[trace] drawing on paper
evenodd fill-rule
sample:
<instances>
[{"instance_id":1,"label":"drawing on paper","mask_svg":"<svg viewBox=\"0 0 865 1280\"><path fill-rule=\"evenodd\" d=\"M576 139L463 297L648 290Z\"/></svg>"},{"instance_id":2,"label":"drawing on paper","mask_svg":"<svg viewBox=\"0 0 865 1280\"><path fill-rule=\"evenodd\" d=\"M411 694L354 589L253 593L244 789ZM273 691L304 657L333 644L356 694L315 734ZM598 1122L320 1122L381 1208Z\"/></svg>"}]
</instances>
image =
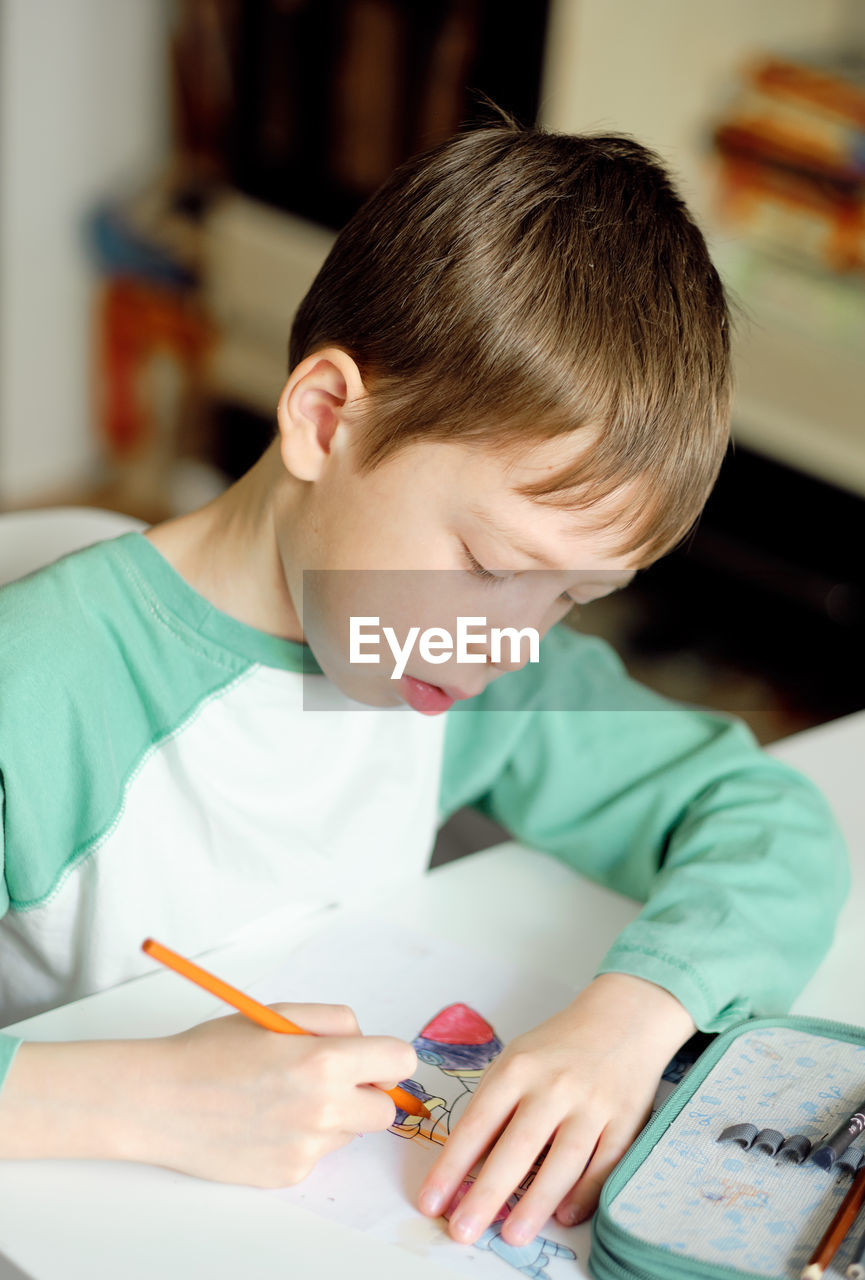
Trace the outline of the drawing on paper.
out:
<instances>
[{"instance_id":1,"label":"drawing on paper","mask_svg":"<svg viewBox=\"0 0 865 1280\"><path fill-rule=\"evenodd\" d=\"M486 1068L501 1053L503 1046L490 1024L477 1012L465 1004L455 1003L444 1008L430 1020L412 1042L418 1056L417 1078L402 1081L401 1086L422 1101L431 1114L429 1121L412 1115L399 1108L391 1132L410 1140L419 1139L441 1145L458 1122ZM534 1179L538 1164L530 1169L520 1185L501 1208L493 1221L473 1247L495 1254L530 1280L544 1280L550 1260L557 1257L576 1260L575 1251L541 1235L524 1246L509 1245L501 1237L502 1224ZM471 1186L474 1178L465 1179L444 1216L449 1217Z\"/></svg>"},{"instance_id":2,"label":"drawing on paper","mask_svg":"<svg viewBox=\"0 0 865 1280\"><path fill-rule=\"evenodd\" d=\"M503 1045L488 1022L466 1004L455 1003L442 1010L426 1024L412 1043L418 1055L418 1078L403 1082L401 1086L421 1099L433 1115L433 1120L420 1125L419 1119L398 1110L394 1131L408 1137L422 1137L442 1143L457 1123L487 1066L501 1053Z\"/></svg>"},{"instance_id":3,"label":"drawing on paper","mask_svg":"<svg viewBox=\"0 0 865 1280\"><path fill-rule=\"evenodd\" d=\"M552 1258L561 1257L574 1261L577 1255L571 1249L543 1236L539 1235L523 1246L510 1245L501 1238L501 1229L504 1222L533 1178L534 1168L516 1193L511 1195L499 1211L492 1223L475 1243L475 1248L492 1252L531 1280L543 1280L547 1273L544 1269ZM449 1217L471 1186L474 1178L466 1178L444 1216Z\"/></svg>"}]
</instances>

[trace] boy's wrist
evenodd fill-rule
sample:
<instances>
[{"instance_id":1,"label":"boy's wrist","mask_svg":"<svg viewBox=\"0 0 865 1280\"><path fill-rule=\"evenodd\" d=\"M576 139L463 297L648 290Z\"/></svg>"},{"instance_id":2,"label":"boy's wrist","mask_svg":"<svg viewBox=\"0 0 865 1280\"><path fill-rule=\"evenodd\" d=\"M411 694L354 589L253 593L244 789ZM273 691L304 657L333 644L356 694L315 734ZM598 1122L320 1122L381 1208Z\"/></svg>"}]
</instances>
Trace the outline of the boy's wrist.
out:
<instances>
[{"instance_id":1,"label":"boy's wrist","mask_svg":"<svg viewBox=\"0 0 865 1280\"><path fill-rule=\"evenodd\" d=\"M692 1016L676 997L664 988L649 980L625 973L610 972L597 975L578 997L591 1005L597 1005L600 1016L610 1019L616 1026L628 1028L630 1034L637 1033L650 1049L656 1048L665 1063L695 1032L697 1028Z\"/></svg>"},{"instance_id":2,"label":"boy's wrist","mask_svg":"<svg viewBox=\"0 0 865 1280\"><path fill-rule=\"evenodd\" d=\"M80 1158L129 1160L160 1163L162 1141L159 1135L168 1129L164 1104L169 1040L146 1039L142 1040L57 1043L25 1043L20 1046L0 1094L0 1158Z\"/></svg>"}]
</instances>

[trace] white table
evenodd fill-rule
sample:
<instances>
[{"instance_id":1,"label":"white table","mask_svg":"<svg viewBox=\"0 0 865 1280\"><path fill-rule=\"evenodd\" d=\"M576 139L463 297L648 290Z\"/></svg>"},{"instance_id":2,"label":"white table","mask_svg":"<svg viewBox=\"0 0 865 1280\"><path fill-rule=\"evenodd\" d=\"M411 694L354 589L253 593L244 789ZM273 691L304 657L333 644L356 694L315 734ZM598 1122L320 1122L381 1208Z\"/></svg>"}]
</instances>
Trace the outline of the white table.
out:
<instances>
[{"instance_id":1,"label":"white table","mask_svg":"<svg viewBox=\"0 0 865 1280\"><path fill-rule=\"evenodd\" d=\"M36 1162L0 1162L0 1250L36 1280L228 1280L286 1275L381 1280L443 1280L450 1274L426 1260L313 1217L299 1208L250 1189L215 1185L163 1170L105 1162ZM588 981L613 937L640 909L637 903L583 880L551 858L514 844L506 844L434 870L426 879L423 894L377 904L377 911L403 925L442 935L572 982ZM779 743L771 752L813 778L829 798L850 844L854 884L831 951L793 1010L865 1025L865 993L860 982L865 892L865 716L863 712ZM55 1040L167 1034L226 1011L224 1005L167 972L158 973L37 1017L15 1028L29 1039ZM277 912L246 939L210 954L204 963L243 988L276 969L285 954L285 936ZM575 1231L575 1249L583 1259L588 1254L588 1227ZM487 907L479 917L475 904L480 899Z\"/></svg>"}]
</instances>

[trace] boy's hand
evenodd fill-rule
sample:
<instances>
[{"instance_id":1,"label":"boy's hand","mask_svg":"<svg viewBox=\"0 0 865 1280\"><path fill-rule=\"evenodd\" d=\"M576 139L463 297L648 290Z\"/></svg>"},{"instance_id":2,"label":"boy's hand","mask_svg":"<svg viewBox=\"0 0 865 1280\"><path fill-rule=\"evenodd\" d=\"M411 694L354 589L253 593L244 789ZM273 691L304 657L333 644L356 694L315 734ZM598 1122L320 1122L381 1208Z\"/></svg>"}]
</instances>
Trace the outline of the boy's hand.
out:
<instances>
[{"instance_id":1,"label":"boy's hand","mask_svg":"<svg viewBox=\"0 0 865 1280\"><path fill-rule=\"evenodd\" d=\"M464 1244L476 1241L549 1143L549 1150L533 1182L502 1226L502 1238L511 1245L523 1245L533 1238L553 1212L563 1225L573 1225L589 1217L596 1206L602 1184L646 1120L664 1066L696 1029L689 1014L673 996L651 982L618 973L596 978L567 1008L532 1031L515 1039L487 1070L475 1094L422 1186L418 1207L432 1217L445 1211L475 1162L493 1146L475 1182L450 1219L450 1236Z\"/></svg>"},{"instance_id":2,"label":"boy's hand","mask_svg":"<svg viewBox=\"0 0 865 1280\"><path fill-rule=\"evenodd\" d=\"M361 1036L352 1011L338 1006L276 1004L274 1008L315 1035L285 1035L263 1029L239 1014L218 1018L171 1037L150 1040L65 1043L25 1043L19 1048L0 1096L0 1158L61 1157L128 1159L166 1166L210 1180L273 1187L294 1184L306 1176L321 1157L367 1131L386 1129L394 1121L395 1103L374 1084L389 1088L414 1072L417 1057L411 1045L393 1038Z\"/></svg>"},{"instance_id":3,"label":"boy's hand","mask_svg":"<svg viewBox=\"0 0 865 1280\"><path fill-rule=\"evenodd\" d=\"M389 1088L413 1073L418 1059L410 1044L390 1037L362 1037L352 1010L340 1006L275 1004L273 1008L315 1036L284 1035L260 1028L239 1014L206 1022L166 1042L171 1054L175 1104L172 1108L172 1166L208 1179L274 1187L300 1182L323 1156L364 1133L388 1128L394 1122L395 1104L377 1085Z\"/></svg>"}]
</instances>

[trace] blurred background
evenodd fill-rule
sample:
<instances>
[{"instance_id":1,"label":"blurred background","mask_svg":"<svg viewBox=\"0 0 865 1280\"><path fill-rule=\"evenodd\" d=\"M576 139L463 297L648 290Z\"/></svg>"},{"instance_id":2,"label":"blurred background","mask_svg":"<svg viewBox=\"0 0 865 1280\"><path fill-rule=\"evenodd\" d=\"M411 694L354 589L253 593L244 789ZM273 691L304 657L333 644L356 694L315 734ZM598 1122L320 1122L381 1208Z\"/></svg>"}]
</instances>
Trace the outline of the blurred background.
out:
<instances>
[{"instance_id":1,"label":"blurred background","mask_svg":"<svg viewBox=\"0 0 865 1280\"><path fill-rule=\"evenodd\" d=\"M574 625L609 636L638 678L680 698L737 712L765 742L865 705L865 0L423 0L0 0L0 511L47 505L101 505L152 521L199 506L251 465L271 436L293 312L343 221L402 159L483 115L481 93L528 121L565 131L612 130L630 132L665 157L705 230L737 309L734 442L715 493L694 537L620 596L585 609Z\"/></svg>"}]
</instances>

